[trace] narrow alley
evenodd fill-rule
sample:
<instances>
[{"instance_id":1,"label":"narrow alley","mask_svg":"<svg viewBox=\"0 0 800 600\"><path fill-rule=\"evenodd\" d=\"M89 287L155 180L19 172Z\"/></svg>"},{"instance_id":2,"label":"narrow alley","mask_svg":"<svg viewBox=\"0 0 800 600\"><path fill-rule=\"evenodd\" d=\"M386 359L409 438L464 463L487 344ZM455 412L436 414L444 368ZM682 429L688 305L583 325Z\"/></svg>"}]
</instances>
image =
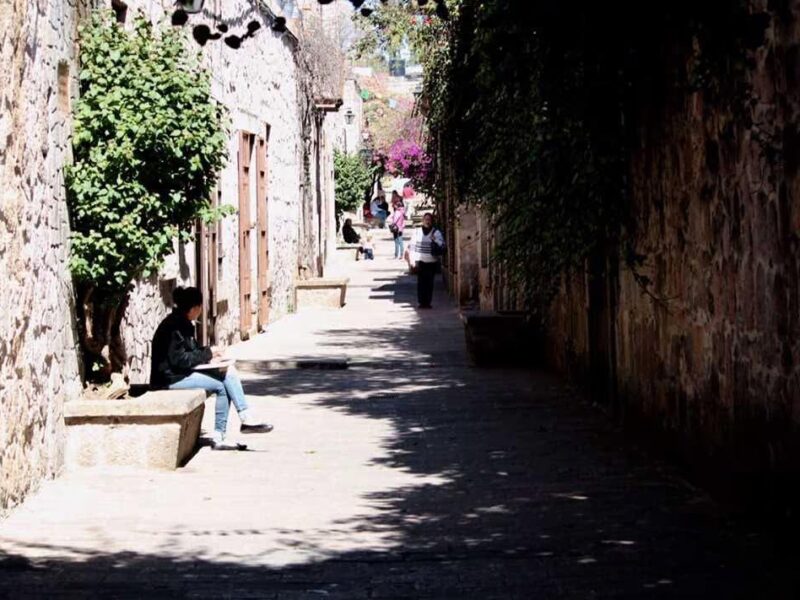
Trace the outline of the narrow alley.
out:
<instances>
[{"instance_id":1,"label":"narrow alley","mask_svg":"<svg viewBox=\"0 0 800 600\"><path fill-rule=\"evenodd\" d=\"M439 281L432 311L415 311L415 283L399 261L389 260L391 242L388 236L378 242L376 261L348 263L347 305L340 311L306 310L275 323L268 332L234 347L255 412L276 426L268 436L247 436L249 452L213 452L203 447L184 468L173 472L76 470L48 483L0 525L0 597L343 598L790 598L798 590L780 582L767 540L726 517L723 510L668 469L628 449L603 414L579 400L552 377L521 370L478 370L467 365L460 319ZM207 401L204 430L212 426L213 401Z\"/></svg>"}]
</instances>

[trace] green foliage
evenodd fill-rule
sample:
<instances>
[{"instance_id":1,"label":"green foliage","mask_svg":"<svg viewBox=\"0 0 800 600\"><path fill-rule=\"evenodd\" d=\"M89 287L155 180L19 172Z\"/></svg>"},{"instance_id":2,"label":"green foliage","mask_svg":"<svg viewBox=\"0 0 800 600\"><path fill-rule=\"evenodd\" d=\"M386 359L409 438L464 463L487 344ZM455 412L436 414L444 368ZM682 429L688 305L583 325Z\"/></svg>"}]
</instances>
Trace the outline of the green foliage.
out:
<instances>
[{"instance_id":1,"label":"green foliage","mask_svg":"<svg viewBox=\"0 0 800 600\"><path fill-rule=\"evenodd\" d=\"M196 218L210 222L226 214L230 209L212 210L209 197L225 157L227 136L221 107L210 98L210 76L188 55L180 30L168 29L154 34L145 18L137 18L132 32L121 29L108 12L96 12L80 32L80 98L75 106L73 147L74 163L66 172L69 208L73 233L70 266L75 279L110 294L122 294L135 278L156 272L172 249L175 236L189 237Z\"/></svg>"},{"instance_id":2,"label":"green foliage","mask_svg":"<svg viewBox=\"0 0 800 600\"><path fill-rule=\"evenodd\" d=\"M544 314L564 272L582 268L589 255L623 246L623 259L637 254L625 245L634 243L635 225L629 212L627 170L637 132L631 128L646 106L656 110L672 97L680 97L699 87L714 101L723 102L736 97L730 90L741 88L735 65L741 55L739 40L749 38L757 46L764 19L748 17L741 1L700 3L681 0L656 6L627 0L613 5L584 1L556 4L509 0L462 0L453 21L440 23L431 37L415 38L425 44L425 76L423 103L429 131L429 154L439 157L436 196L440 203L452 199L447 182L454 181L457 200L480 204L491 217L497 233L496 256L521 289L530 309ZM674 57L695 57L693 72Z\"/></svg>"},{"instance_id":3,"label":"green foliage","mask_svg":"<svg viewBox=\"0 0 800 600\"><path fill-rule=\"evenodd\" d=\"M414 57L422 63L427 62L426 53L430 42L449 22L437 16L436 3L430 2L424 6L419 6L415 0L391 0L383 4L368 17L355 16L355 22L363 34L353 48L354 57L358 59L368 59L377 56L383 58L394 56L407 44ZM452 16L456 16L462 0L445 0Z\"/></svg>"},{"instance_id":4,"label":"green foliage","mask_svg":"<svg viewBox=\"0 0 800 600\"><path fill-rule=\"evenodd\" d=\"M336 151L334 156L335 178L335 209L338 216L347 211L355 211L360 207L368 196L374 181L375 168L367 165L364 159L359 154L347 154Z\"/></svg>"},{"instance_id":5,"label":"green foliage","mask_svg":"<svg viewBox=\"0 0 800 600\"><path fill-rule=\"evenodd\" d=\"M381 99L370 100L364 104L364 116L368 123L368 129L370 133L373 147L376 151L387 153L394 142L399 139L407 139L419 141L422 130L422 119L413 115L413 102L402 98L396 102L394 109L388 103Z\"/></svg>"},{"instance_id":6,"label":"green foliage","mask_svg":"<svg viewBox=\"0 0 800 600\"><path fill-rule=\"evenodd\" d=\"M463 201L480 205L491 218L496 234L496 259L518 287L531 310L544 315L564 272L581 269L591 255L617 251L647 292L648 280L635 272L643 259L636 249L636 223L629 209L628 169L644 127L659 126L651 120L670 102L684 103L690 93L701 93L704 105L717 108L717 116L746 125L768 159L777 146L771 137L750 126L752 97L746 75L749 52L763 45L773 17L745 0L678 0L657 4L624 0L612 4L578 0L558 3L521 0L447 0L452 19L417 18L431 14L410 1L398 0L371 16L359 51L390 53L407 39L424 66L424 85L420 105L426 121L428 154L435 158L434 195L440 207ZM769 9L776 15L787 9L778 6Z\"/></svg>"}]
</instances>

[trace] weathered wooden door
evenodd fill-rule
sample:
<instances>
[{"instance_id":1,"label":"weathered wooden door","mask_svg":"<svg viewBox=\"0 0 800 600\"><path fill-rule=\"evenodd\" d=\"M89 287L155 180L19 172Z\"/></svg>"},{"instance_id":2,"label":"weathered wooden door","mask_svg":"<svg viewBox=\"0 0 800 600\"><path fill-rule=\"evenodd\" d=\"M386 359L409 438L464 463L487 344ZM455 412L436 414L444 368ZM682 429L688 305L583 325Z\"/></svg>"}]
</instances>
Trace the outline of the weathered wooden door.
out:
<instances>
[{"instance_id":1,"label":"weathered wooden door","mask_svg":"<svg viewBox=\"0 0 800 600\"><path fill-rule=\"evenodd\" d=\"M240 332L242 339L246 339L250 336L252 325L251 239L251 231L252 227L250 211L250 177L251 159L255 136L246 132L240 132L238 167L239 225L239 270L240 312Z\"/></svg>"},{"instance_id":2,"label":"weathered wooden door","mask_svg":"<svg viewBox=\"0 0 800 600\"><path fill-rule=\"evenodd\" d=\"M258 271L257 286L258 310L258 325L260 331L267 327L270 306L269 287L269 257L268 214L268 146L266 138L259 136L256 141L257 193L258 249L257 267Z\"/></svg>"},{"instance_id":3,"label":"weathered wooden door","mask_svg":"<svg viewBox=\"0 0 800 600\"><path fill-rule=\"evenodd\" d=\"M195 243L197 286L202 292L204 301L203 311L198 326L198 337L203 345L212 345L216 343L215 326L217 315L218 248L218 238L221 224L217 223L209 226L198 220L197 225ZM213 209L219 206L220 196L219 187L212 189L211 202Z\"/></svg>"}]
</instances>

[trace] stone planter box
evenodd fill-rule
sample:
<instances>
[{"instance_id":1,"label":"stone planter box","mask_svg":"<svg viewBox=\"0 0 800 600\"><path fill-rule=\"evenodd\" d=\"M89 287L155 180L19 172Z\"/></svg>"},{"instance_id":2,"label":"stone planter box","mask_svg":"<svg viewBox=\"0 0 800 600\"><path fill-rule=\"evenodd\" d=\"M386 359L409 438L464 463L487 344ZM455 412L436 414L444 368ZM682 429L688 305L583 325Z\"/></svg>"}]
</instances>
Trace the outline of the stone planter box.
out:
<instances>
[{"instance_id":1,"label":"stone planter box","mask_svg":"<svg viewBox=\"0 0 800 600\"><path fill-rule=\"evenodd\" d=\"M148 392L138 397L118 400L81 400L65 403L65 421L67 429L66 467L129 466L158 469L176 469L188 459L194 450L199 436L206 396L204 390L164 390Z\"/></svg>"},{"instance_id":2,"label":"stone planter box","mask_svg":"<svg viewBox=\"0 0 800 600\"><path fill-rule=\"evenodd\" d=\"M350 279L334 279L316 278L300 281L295 284L295 305L298 309L311 307L320 308L341 308L345 303L347 285Z\"/></svg>"},{"instance_id":3,"label":"stone planter box","mask_svg":"<svg viewBox=\"0 0 800 600\"><path fill-rule=\"evenodd\" d=\"M462 313L461 317L465 328L465 337L467 352L472 365L480 367L517 367L522 366L533 367L541 361L542 349L542 337L540 329L532 324L524 313L510 312L485 312L476 311Z\"/></svg>"}]
</instances>

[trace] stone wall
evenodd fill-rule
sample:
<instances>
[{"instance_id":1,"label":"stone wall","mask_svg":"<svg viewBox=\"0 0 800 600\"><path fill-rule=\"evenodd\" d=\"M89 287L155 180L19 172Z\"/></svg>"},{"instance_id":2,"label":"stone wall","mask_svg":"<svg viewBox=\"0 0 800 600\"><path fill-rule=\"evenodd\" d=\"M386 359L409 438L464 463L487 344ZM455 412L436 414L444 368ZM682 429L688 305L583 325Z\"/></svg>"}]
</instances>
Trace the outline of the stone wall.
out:
<instances>
[{"instance_id":1,"label":"stone wall","mask_svg":"<svg viewBox=\"0 0 800 600\"><path fill-rule=\"evenodd\" d=\"M626 422L640 431L659 433L664 446L728 488L766 500L796 488L799 478L800 366L800 149L798 51L800 47L800 9L794 1L787 16L773 19L765 44L752 53L752 66L747 74L755 102L734 108L721 101L715 105L701 92L651 98L636 119L638 144L630 163L636 250L647 258L640 272L654 282L646 295L629 269L617 268L614 251L605 265L587 265L587 278L570 281L555 304L551 325L552 358L561 371L573 371L608 395Z\"/></svg>"},{"instance_id":2,"label":"stone wall","mask_svg":"<svg viewBox=\"0 0 800 600\"><path fill-rule=\"evenodd\" d=\"M64 434L63 403L81 393L72 312L72 290L67 268L67 242L69 234L62 167L69 153L70 105L74 88L75 58L73 47L77 17L75 4L64 0L11 0L0 4L0 137L0 279L3 283L0 295L0 515L23 498L43 478L55 475L63 463Z\"/></svg>"}]
</instances>

